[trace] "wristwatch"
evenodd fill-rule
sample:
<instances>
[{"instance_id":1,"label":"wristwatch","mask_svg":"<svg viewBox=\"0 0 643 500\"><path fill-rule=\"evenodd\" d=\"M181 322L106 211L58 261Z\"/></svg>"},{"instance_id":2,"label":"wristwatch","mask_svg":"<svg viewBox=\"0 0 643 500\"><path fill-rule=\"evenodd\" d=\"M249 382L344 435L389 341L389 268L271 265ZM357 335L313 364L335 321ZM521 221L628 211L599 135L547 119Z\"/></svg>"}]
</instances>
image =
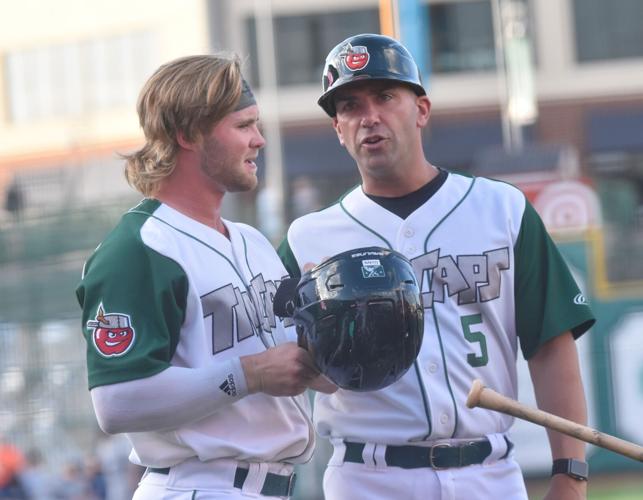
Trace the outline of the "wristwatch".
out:
<instances>
[{"instance_id":1,"label":"wristwatch","mask_svg":"<svg viewBox=\"0 0 643 500\"><path fill-rule=\"evenodd\" d=\"M583 461L575 459L557 459L553 461L551 476L560 473L565 474L579 481L587 481L588 477L588 464Z\"/></svg>"}]
</instances>

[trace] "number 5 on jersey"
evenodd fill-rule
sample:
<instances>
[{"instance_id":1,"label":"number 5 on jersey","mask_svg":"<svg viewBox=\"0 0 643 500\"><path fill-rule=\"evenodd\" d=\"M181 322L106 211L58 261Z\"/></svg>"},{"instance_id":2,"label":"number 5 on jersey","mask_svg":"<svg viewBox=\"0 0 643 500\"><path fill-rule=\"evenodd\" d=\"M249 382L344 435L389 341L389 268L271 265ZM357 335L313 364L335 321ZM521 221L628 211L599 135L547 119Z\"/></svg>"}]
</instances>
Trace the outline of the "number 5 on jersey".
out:
<instances>
[{"instance_id":1,"label":"number 5 on jersey","mask_svg":"<svg viewBox=\"0 0 643 500\"><path fill-rule=\"evenodd\" d=\"M472 315L464 316L460 317L464 336L467 341L471 343L479 343L480 356L472 352L467 355L467 362L473 367L481 367L487 365L488 361L488 355L486 339L482 332L472 330L472 326L483 323L481 314L476 314Z\"/></svg>"}]
</instances>

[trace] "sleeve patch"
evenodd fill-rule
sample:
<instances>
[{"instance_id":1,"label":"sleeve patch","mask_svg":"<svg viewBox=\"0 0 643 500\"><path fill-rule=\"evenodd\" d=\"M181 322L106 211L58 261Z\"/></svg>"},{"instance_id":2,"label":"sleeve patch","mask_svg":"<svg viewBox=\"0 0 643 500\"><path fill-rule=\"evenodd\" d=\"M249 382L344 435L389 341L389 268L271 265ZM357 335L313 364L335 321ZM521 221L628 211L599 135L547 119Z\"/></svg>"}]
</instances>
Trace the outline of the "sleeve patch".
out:
<instances>
[{"instance_id":1,"label":"sleeve patch","mask_svg":"<svg viewBox=\"0 0 643 500\"><path fill-rule=\"evenodd\" d=\"M105 313L102 302L99 306L94 320L87 321L87 327L93 329L92 338L92 344L100 355L106 358L119 357L124 355L131 349L134 344L136 335L132 325L130 316L126 314L114 312Z\"/></svg>"}]
</instances>

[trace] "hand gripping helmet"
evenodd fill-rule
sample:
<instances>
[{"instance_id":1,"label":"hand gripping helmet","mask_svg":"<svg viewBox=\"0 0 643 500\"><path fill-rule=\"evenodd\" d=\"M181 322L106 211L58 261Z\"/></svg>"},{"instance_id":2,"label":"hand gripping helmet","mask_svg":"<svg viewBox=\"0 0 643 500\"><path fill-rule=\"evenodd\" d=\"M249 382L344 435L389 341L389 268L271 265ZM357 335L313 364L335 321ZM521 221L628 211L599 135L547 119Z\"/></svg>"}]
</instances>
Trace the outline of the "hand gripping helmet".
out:
<instances>
[{"instance_id":1,"label":"hand gripping helmet","mask_svg":"<svg viewBox=\"0 0 643 500\"><path fill-rule=\"evenodd\" d=\"M336 114L333 95L337 89L349 83L362 80L394 80L407 84L419 95L427 95L422 85L419 70L411 54L401 43L394 39L383 35L375 34L359 34L346 39L331 50L326 59L322 77L323 94L318 98L318 103L331 118Z\"/></svg>"},{"instance_id":2,"label":"hand gripping helmet","mask_svg":"<svg viewBox=\"0 0 643 500\"><path fill-rule=\"evenodd\" d=\"M304 274L298 282L292 280L289 293L278 291L275 297L275 313L292 317L296 325L300 345L310 352L320 371L341 388L357 391L368 391L384 388L399 379L413 363L419 351L423 335L423 311L419 288L411 264L403 255L391 250L375 247L352 250L336 255ZM278 304L282 293L291 297L287 304Z\"/></svg>"}]
</instances>

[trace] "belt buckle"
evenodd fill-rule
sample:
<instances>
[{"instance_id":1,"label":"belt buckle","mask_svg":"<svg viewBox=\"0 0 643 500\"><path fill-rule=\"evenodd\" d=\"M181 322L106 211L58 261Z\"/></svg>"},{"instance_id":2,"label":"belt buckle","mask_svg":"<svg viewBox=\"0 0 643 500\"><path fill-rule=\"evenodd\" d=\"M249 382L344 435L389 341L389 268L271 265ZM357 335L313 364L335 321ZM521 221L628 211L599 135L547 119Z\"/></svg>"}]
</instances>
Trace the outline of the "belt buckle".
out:
<instances>
[{"instance_id":1,"label":"belt buckle","mask_svg":"<svg viewBox=\"0 0 643 500\"><path fill-rule=\"evenodd\" d=\"M450 448L453 446L447 443L443 443L441 444L437 444L433 446L430 448L429 457L429 465L432 469L437 470L443 470L449 468L447 467L440 467L434 463L435 456L434 453L436 449L441 448Z\"/></svg>"}]
</instances>

